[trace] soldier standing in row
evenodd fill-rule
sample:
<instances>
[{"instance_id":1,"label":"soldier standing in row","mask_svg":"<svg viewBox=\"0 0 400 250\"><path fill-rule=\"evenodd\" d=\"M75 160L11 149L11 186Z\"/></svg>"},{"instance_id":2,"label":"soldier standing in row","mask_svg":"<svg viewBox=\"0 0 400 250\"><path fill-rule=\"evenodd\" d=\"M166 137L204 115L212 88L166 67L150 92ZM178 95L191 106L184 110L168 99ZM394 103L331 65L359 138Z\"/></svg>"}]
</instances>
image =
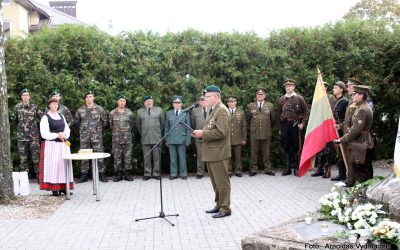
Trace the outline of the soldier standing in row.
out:
<instances>
[{"instance_id":1,"label":"soldier standing in row","mask_svg":"<svg viewBox=\"0 0 400 250\"><path fill-rule=\"evenodd\" d=\"M251 164L250 169L249 176L253 176L257 174L258 164L258 155L259 151L261 151L263 163L263 167L265 170L265 174L270 175L276 175L272 169L270 158L270 148L272 132L272 128L276 121L276 113L273 104L269 102L265 102L265 95L266 91L262 88L258 88L256 91L256 102L251 103L247 105L246 114L246 119L250 124L250 131L251 153Z\"/></svg>"},{"instance_id":2,"label":"soldier standing in row","mask_svg":"<svg viewBox=\"0 0 400 250\"><path fill-rule=\"evenodd\" d=\"M373 147L373 141L370 132L373 120L373 112L367 101L369 90L368 86L358 85L354 87L354 91L352 94L352 102L354 103L355 107L354 113L351 120L348 132L338 140L335 140L336 143L341 143L346 142L349 146L349 153L352 165L355 175L356 181L363 182L373 177L373 171L371 168L369 163L371 155L371 150ZM366 144L367 147L356 152L355 143ZM351 156L354 153L355 157Z\"/></svg>"},{"instance_id":3,"label":"soldier standing in row","mask_svg":"<svg viewBox=\"0 0 400 250\"><path fill-rule=\"evenodd\" d=\"M16 104L12 118L13 123L17 126L18 153L20 157L20 171L29 171L28 156L31 155L31 159L34 165L34 170L38 175L38 170L40 154L40 145L39 122L43 115L43 113L38 106L30 102L30 93L28 89L24 89L20 92L20 96L22 101L23 102Z\"/></svg>"},{"instance_id":4,"label":"soldier standing in row","mask_svg":"<svg viewBox=\"0 0 400 250\"><path fill-rule=\"evenodd\" d=\"M95 97L93 91L88 91L84 96L85 104L78 109L75 114L75 120L74 118L75 126L79 128L80 138L80 149L87 149L92 148L94 152L104 152L103 141L103 130L107 125L108 122L106 113L102 107L94 103ZM87 160L81 162L81 176L76 183L80 183L88 181L89 163ZM103 182L108 182L105 172L104 160L99 158L98 162L99 180Z\"/></svg>"},{"instance_id":5,"label":"soldier standing in row","mask_svg":"<svg viewBox=\"0 0 400 250\"><path fill-rule=\"evenodd\" d=\"M141 136L141 140L143 155L146 155L159 141L162 137L162 130L164 126L165 120L164 113L162 109L158 107L154 107L153 96L148 95L143 98L144 106L137 111L136 122L137 130ZM153 150L152 155L148 155L144 160L144 173L143 180L148 180L152 177L158 180L160 179L160 156L158 150Z\"/></svg>"},{"instance_id":6,"label":"soldier standing in row","mask_svg":"<svg viewBox=\"0 0 400 250\"><path fill-rule=\"evenodd\" d=\"M70 127L74 124L73 119L73 117L69 109L65 106L61 104L61 99L62 97L60 91L57 89L56 89L50 94L50 98L54 98L58 100L58 113L64 116L66 120L69 127ZM48 108L46 106L45 113L47 113L48 112Z\"/></svg>"},{"instance_id":7,"label":"soldier standing in row","mask_svg":"<svg viewBox=\"0 0 400 250\"><path fill-rule=\"evenodd\" d=\"M231 176L233 171L237 177L242 177L242 161L241 157L242 153L242 145L246 144L247 137L246 118L244 112L236 107L237 105L237 98L234 96L229 96L226 100L231 116L230 125L231 123L231 151L232 155L231 160L229 166L229 175Z\"/></svg>"},{"instance_id":8,"label":"soldier standing in row","mask_svg":"<svg viewBox=\"0 0 400 250\"><path fill-rule=\"evenodd\" d=\"M198 102L199 103L199 107L193 109L191 113L191 120L192 128L196 130L202 129L204 126L207 116L207 102L204 97L204 95L200 95ZM195 138L196 148L197 164L197 168L196 179L199 179L203 177L205 173L205 165L203 161L202 160L202 139L200 138Z\"/></svg>"},{"instance_id":9,"label":"soldier standing in row","mask_svg":"<svg viewBox=\"0 0 400 250\"><path fill-rule=\"evenodd\" d=\"M186 149L190 144L191 140L191 136L185 127L178 124L170 133L166 138L166 144L169 148L170 162L170 175L169 179L172 180L177 178L178 170L177 172L178 159L179 157L179 162L180 176L183 180L187 179ZM183 99L182 96L174 96L172 100L173 109L169 110L166 114L166 119L164 129L164 135L168 132L180 121L184 122L190 127L190 120L189 116L187 112L182 112L182 103Z\"/></svg>"},{"instance_id":10,"label":"soldier standing in row","mask_svg":"<svg viewBox=\"0 0 400 250\"><path fill-rule=\"evenodd\" d=\"M284 176L291 174L291 169L294 168L294 175L298 176L299 161L301 144L301 136L300 131L305 127L308 117L308 110L307 105L303 97L294 92L296 82L292 79L286 79L284 83L286 94L279 98L279 107L278 112L280 120L280 128L281 142L285 155L285 171L281 174Z\"/></svg>"},{"instance_id":11,"label":"soldier standing in row","mask_svg":"<svg viewBox=\"0 0 400 250\"><path fill-rule=\"evenodd\" d=\"M231 157L230 136L230 123L229 125L230 116L229 112L225 105L221 101L220 87L214 85L210 85L206 89L205 97L209 107L209 115L202 130L194 130L192 136L203 139L202 148L203 152L202 156L202 160L206 162L208 171L215 195L215 199L216 204L214 208L205 211L207 213L213 213L212 218L220 218L231 215L230 200L231 187L228 172L229 158Z\"/></svg>"},{"instance_id":12,"label":"soldier standing in row","mask_svg":"<svg viewBox=\"0 0 400 250\"><path fill-rule=\"evenodd\" d=\"M112 150L114 157L114 176L113 181L116 182L120 181L124 179L128 181L134 181L131 173L132 169L132 129L134 124L133 115L130 109L126 108L126 98L123 94L116 97L117 107L110 112L109 117L109 121L110 127L112 131ZM124 172L122 169L122 160L124 163Z\"/></svg>"}]
</instances>

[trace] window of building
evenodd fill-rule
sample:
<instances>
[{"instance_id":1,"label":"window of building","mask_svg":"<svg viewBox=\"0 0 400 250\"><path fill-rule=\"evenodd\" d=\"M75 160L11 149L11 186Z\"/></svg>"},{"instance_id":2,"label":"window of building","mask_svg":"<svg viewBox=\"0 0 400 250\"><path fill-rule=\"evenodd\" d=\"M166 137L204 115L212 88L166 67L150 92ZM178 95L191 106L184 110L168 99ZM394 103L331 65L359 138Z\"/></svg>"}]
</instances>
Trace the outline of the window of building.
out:
<instances>
[{"instance_id":1,"label":"window of building","mask_svg":"<svg viewBox=\"0 0 400 250\"><path fill-rule=\"evenodd\" d=\"M3 0L2 3L4 5L10 4L10 1L12 0Z\"/></svg>"},{"instance_id":2,"label":"window of building","mask_svg":"<svg viewBox=\"0 0 400 250\"><path fill-rule=\"evenodd\" d=\"M3 21L3 31L4 37L10 37L10 31L11 25L10 21Z\"/></svg>"}]
</instances>

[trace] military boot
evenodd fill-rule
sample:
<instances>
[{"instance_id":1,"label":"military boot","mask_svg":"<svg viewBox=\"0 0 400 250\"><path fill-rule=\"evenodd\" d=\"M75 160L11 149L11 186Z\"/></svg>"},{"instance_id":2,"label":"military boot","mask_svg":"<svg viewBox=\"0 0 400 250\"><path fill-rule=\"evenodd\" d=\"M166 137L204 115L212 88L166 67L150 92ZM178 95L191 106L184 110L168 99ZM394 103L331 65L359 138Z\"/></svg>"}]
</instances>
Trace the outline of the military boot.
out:
<instances>
[{"instance_id":1,"label":"military boot","mask_svg":"<svg viewBox=\"0 0 400 250\"><path fill-rule=\"evenodd\" d=\"M107 175L106 177L105 173L99 173L99 180L102 182L108 182Z\"/></svg>"},{"instance_id":2,"label":"military boot","mask_svg":"<svg viewBox=\"0 0 400 250\"><path fill-rule=\"evenodd\" d=\"M343 162L341 161L340 160L337 164L338 169L339 173L338 176L331 178L331 181L345 181L346 179L346 170Z\"/></svg>"},{"instance_id":3,"label":"military boot","mask_svg":"<svg viewBox=\"0 0 400 250\"><path fill-rule=\"evenodd\" d=\"M128 171L125 171L124 178L126 181L133 181L133 178L130 172L131 171L126 170Z\"/></svg>"},{"instance_id":4,"label":"military boot","mask_svg":"<svg viewBox=\"0 0 400 250\"><path fill-rule=\"evenodd\" d=\"M324 175L324 167L322 163L322 158L323 158L321 153L318 153L316 157L316 159L317 171L310 175L313 177L322 176Z\"/></svg>"},{"instance_id":5,"label":"military boot","mask_svg":"<svg viewBox=\"0 0 400 250\"><path fill-rule=\"evenodd\" d=\"M290 154L285 153L285 169L283 173L282 172L282 176L292 175L291 174L291 169L290 158Z\"/></svg>"},{"instance_id":6,"label":"military boot","mask_svg":"<svg viewBox=\"0 0 400 250\"><path fill-rule=\"evenodd\" d=\"M80 177L76 182L77 183L81 183L89 181L88 180L88 174L86 173L82 173Z\"/></svg>"},{"instance_id":7,"label":"military boot","mask_svg":"<svg viewBox=\"0 0 400 250\"><path fill-rule=\"evenodd\" d=\"M113 182L118 182L122 180L123 180L123 176L122 171L116 171L114 176L113 178Z\"/></svg>"}]
</instances>

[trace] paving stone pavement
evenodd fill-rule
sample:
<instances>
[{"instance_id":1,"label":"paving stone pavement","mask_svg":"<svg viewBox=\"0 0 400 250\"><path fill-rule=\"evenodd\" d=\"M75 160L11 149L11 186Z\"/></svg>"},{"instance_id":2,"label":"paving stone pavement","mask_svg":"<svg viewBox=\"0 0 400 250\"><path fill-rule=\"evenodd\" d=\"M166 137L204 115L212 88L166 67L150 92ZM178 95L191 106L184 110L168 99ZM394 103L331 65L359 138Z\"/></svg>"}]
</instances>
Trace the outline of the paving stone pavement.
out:
<instances>
[{"instance_id":1,"label":"paving stone pavement","mask_svg":"<svg viewBox=\"0 0 400 250\"><path fill-rule=\"evenodd\" d=\"M299 178L292 176L282 177L278 172L276 177L259 174L250 178L246 173L241 179L235 176L231 178L232 192L232 216L219 219L214 219L203 211L214 206L214 196L209 178L195 179L194 175L185 180L178 179L171 181L164 177L163 182L163 201L165 215L179 213L179 217L167 217L175 226L160 218L135 222L135 219L159 215L160 205L159 180L142 181L139 176L132 182L100 183L101 201L97 202L92 194L92 181L77 185L71 200L67 201L49 218L32 220L0 220L0 249L167 249L241 249L241 238L247 235L301 216L306 212L313 211L318 208L318 199L330 190L334 183L326 179L310 177L311 171L306 176ZM31 190L35 193L49 194L49 192L39 191L37 184L31 183ZM387 176L390 172L376 168L375 175Z\"/></svg>"}]
</instances>

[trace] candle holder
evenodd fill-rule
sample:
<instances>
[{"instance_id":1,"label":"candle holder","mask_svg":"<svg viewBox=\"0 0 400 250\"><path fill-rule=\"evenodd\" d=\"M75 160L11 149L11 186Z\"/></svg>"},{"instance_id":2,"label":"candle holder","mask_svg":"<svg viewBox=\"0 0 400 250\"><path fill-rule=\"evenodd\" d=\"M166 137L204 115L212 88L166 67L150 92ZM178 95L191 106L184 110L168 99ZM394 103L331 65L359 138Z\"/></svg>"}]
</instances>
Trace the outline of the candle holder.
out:
<instances>
[{"instance_id":1,"label":"candle holder","mask_svg":"<svg viewBox=\"0 0 400 250\"><path fill-rule=\"evenodd\" d=\"M321 231L323 236L327 236L328 235L329 227L328 223L325 222L321 224Z\"/></svg>"},{"instance_id":2,"label":"candle holder","mask_svg":"<svg viewBox=\"0 0 400 250\"><path fill-rule=\"evenodd\" d=\"M312 223L312 217L310 213L306 213L304 218L305 222L305 224L309 225L310 224Z\"/></svg>"}]
</instances>

